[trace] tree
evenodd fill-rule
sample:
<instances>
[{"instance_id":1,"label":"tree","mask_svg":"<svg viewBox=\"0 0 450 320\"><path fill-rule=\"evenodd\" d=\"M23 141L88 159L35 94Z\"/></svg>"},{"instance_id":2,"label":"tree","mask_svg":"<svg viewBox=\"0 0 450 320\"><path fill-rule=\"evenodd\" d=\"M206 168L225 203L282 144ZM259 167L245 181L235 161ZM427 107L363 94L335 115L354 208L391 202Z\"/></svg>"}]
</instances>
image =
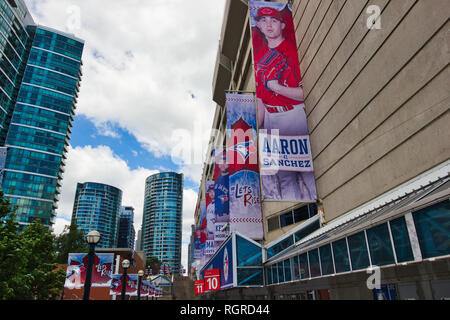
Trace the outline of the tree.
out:
<instances>
[{"instance_id":1,"label":"tree","mask_svg":"<svg viewBox=\"0 0 450 320\"><path fill-rule=\"evenodd\" d=\"M58 298L65 278L65 270L61 269L57 271L55 238L45 226L44 227L38 219L21 233L19 224L15 220L15 215L16 207L12 207L9 200L4 198L4 193L0 189L0 300L48 300Z\"/></svg>"},{"instance_id":2,"label":"tree","mask_svg":"<svg viewBox=\"0 0 450 320\"><path fill-rule=\"evenodd\" d=\"M83 236L82 232L78 230L78 224L72 223L69 228L68 232L66 232L57 237L56 238L57 262L61 264L66 264L68 261L68 257L69 253L87 253L89 249Z\"/></svg>"},{"instance_id":3,"label":"tree","mask_svg":"<svg viewBox=\"0 0 450 320\"><path fill-rule=\"evenodd\" d=\"M152 274L154 275L159 274L162 262L156 257L154 256L150 256L146 261L146 268L151 268L152 270Z\"/></svg>"}]
</instances>

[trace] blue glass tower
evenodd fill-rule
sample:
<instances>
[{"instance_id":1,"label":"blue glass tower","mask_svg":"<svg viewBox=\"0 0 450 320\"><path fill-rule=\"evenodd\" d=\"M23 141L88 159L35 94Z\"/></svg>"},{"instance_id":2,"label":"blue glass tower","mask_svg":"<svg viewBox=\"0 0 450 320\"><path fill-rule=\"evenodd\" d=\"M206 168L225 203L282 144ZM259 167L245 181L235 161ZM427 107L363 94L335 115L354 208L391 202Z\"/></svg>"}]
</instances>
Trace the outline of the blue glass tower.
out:
<instances>
[{"instance_id":1,"label":"blue glass tower","mask_svg":"<svg viewBox=\"0 0 450 320\"><path fill-rule=\"evenodd\" d=\"M134 223L134 208L129 206L122 206L121 209L119 224L118 244L117 245L118 248L127 248L134 249L135 237L136 235L133 223Z\"/></svg>"},{"instance_id":2,"label":"blue glass tower","mask_svg":"<svg viewBox=\"0 0 450 320\"><path fill-rule=\"evenodd\" d=\"M183 179L183 174L170 173L161 173L150 176L146 180L142 230L141 248L146 253L147 257L153 256L157 257L160 261L169 265L174 273L179 273L181 265L182 222Z\"/></svg>"},{"instance_id":3,"label":"blue glass tower","mask_svg":"<svg viewBox=\"0 0 450 320\"><path fill-rule=\"evenodd\" d=\"M102 248L113 248L117 247L118 235L118 229L121 209L122 197L122 191L115 187L98 183L86 182L88 183L78 183L74 203L72 217L72 223L76 223L85 238L90 231L95 230L101 234L101 239L97 247Z\"/></svg>"},{"instance_id":4,"label":"blue glass tower","mask_svg":"<svg viewBox=\"0 0 450 320\"><path fill-rule=\"evenodd\" d=\"M0 0L0 71L0 146L8 148L1 188L13 205L17 205L16 218L21 225L25 226L39 218L47 227L52 225L59 198L67 151L81 80L81 58L85 42L73 36L47 27L35 25L23 1Z\"/></svg>"}]
</instances>

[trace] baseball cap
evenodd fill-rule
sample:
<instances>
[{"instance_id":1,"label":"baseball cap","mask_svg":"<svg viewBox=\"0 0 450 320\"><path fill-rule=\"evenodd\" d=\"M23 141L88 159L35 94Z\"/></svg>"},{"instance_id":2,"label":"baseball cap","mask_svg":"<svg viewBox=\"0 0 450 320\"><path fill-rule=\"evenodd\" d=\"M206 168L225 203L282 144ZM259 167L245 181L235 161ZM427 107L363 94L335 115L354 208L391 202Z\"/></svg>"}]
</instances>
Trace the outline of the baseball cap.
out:
<instances>
[{"instance_id":1,"label":"baseball cap","mask_svg":"<svg viewBox=\"0 0 450 320\"><path fill-rule=\"evenodd\" d=\"M214 190L214 188L215 188L213 184L211 184L210 186L209 184L207 191Z\"/></svg>"},{"instance_id":2,"label":"baseball cap","mask_svg":"<svg viewBox=\"0 0 450 320\"><path fill-rule=\"evenodd\" d=\"M282 17L279 11L273 8L269 7L263 7L259 9L257 15L255 19L258 21L261 17L265 16L269 16L279 20L282 21L283 21Z\"/></svg>"}]
</instances>

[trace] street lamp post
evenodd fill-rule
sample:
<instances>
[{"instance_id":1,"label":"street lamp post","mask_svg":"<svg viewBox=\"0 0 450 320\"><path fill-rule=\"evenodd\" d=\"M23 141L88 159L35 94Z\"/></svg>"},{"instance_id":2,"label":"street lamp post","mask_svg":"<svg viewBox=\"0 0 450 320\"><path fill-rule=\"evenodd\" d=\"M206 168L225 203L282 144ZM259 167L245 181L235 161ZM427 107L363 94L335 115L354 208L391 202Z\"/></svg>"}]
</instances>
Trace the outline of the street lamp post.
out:
<instances>
[{"instance_id":1,"label":"street lamp post","mask_svg":"<svg viewBox=\"0 0 450 320\"><path fill-rule=\"evenodd\" d=\"M121 300L125 300L126 287L127 283L126 279L127 277L127 270L130 266L130 261L126 259L122 261L122 266L123 270L122 281L121 280L122 285Z\"/></svg>"},{"instance_id":2,"label":"street lamp post","mask_svg":"<svg viewBox=\"0 0 450 320\"><path fill-rule=\"evenodd\" d=\"M99 241L101 237L100 233L94 230L89 232L86 237L86 240L89 245L88 262L84 287L84 291L83 300L89 300L90 294L91 283L92 275L92 270L94 262L95 251L95 247L96 245Z\"/></svg>"},{"instance_id":3,"label":"street lamp post","mask_svg":"<svg viewBox=\"0 0 450 320\"><path fill-rule=\"evenodd\" d=\"M145 271L140 270L138 273L138 300L140 300L141 294L142 276L143 278L144 272Z\"/></svg>"}]
</instances>

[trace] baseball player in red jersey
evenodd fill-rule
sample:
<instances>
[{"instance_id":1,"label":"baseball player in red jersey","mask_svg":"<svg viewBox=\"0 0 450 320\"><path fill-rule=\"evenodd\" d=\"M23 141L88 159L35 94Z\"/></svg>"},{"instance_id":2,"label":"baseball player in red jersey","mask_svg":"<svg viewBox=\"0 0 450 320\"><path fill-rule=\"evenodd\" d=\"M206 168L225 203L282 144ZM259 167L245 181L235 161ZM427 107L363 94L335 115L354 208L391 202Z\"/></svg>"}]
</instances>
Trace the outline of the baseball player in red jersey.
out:
<instances>
[{"instance_id":1,"label":"baseball player in red jersey","mask_svg":"<svg viewBox=\"0 0 450 320\"><path fill-rule=\"evenodd\" d=\"M273 130L279 130L278 134L282 136L288 136L309 135L306 117L303 90L296 45L283 37L283 30L287 27L279 11L269 7L263 7L258 10L256 18L258 28L265 37L267 44L254 55L259 129L266 129L269 134ZM277 174L264 176L262 183L265 200L314 200L316 193L316 187L313 173L307 172L300 173L283 171L279 171ZM279 187L273 189L274 185Z\"/></svg>"}]
</instances>

